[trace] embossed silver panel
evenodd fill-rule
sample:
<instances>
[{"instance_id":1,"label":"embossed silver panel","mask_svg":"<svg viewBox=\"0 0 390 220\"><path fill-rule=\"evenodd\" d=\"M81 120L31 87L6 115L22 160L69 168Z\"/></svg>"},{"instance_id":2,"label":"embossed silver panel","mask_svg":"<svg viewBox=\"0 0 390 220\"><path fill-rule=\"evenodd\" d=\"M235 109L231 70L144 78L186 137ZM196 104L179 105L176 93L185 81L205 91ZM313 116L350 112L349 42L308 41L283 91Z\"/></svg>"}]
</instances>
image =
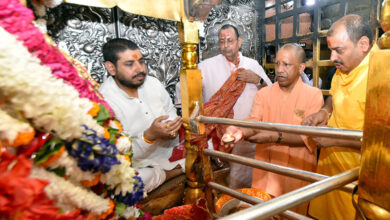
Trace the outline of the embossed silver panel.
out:
<instances>
[{"instance_id":1,"label":"embossed silver panel","mask_svg":"<svg viewBox=\"0 0 390 220\"><path fill-rule=\"evenodd\" d=\"M108 9L75 5L65 3L53 9L47 9L47 19L48 33L61 48L77 59L83 62L95 80L101 83L106 73L103 62L101 47L108 40L117 36L133 40L139 46L145 58L146 56L149 73L159 79L166 87L173 98L174 94L174 86L179 78L179 73L181 66L181 50L178 38L177 22L170 21L131 14L118 9L118 17L116 20L114 16L115 9ZM242 51L244 55L251 57L255 57L256 53L256 18L253 0L225 0L222 4L214 8L205 24L206 38L202 39L200 45L203 52L199 53L204 57L215 55L219 52L217 41L217 31L221 25L227 22L231 22L238 27L243 38L243 42ZM116 24L118 29L115 28Z\"/></svg>"},{"instance_id":2,"label":"embossed silver panel","mask_svg":"<svg viewBox=\"0 0 390 220\"><path fill-rule=\"evenodd\" d=\"M49 9L47 14L48 18L47 24L48 28L48 33L59 46L61 48L77 59L84 63L94 79L100 83L101 83L105 72L101 49L102 45L110 38L114 38L115 34L112 16L111 9L81 6L70 4L62 4L54 9Z\"/></svg>"},{"instance_id":3,"label":"embossed silver panel","mask_svg":"<svg viewBox=\"0 0 390 220\"><path fill-rule=\"evenodd\" d=\"M224 0L221 5L215 6L211 11L207 20L204 24L205 37L201 39L201 58L202 60L216 55L220 53L218 42L218 34L221 27L226 24L231 24L237 27L243 42L241 48L243 55L256 59L257 53L257 42L258 42L256 29L257 25L257 19L256 12L254 8L254 2L241 0L242 1Z\"/></svg>"}]
</instances>

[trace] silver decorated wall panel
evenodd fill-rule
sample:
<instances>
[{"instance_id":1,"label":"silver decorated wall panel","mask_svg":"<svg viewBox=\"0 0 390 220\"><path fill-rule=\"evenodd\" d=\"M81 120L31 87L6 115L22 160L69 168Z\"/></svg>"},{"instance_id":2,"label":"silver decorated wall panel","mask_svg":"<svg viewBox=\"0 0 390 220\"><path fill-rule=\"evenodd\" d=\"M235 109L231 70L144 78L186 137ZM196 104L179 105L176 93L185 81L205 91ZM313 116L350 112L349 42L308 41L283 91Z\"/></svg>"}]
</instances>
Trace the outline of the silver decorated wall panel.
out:
<instances>
[{"instance_id":1,"label":"silver decorated wall panel","mask_svg":"<svg viewBox=\"0 0 390 220\"><path fill-rule=\"evenodd\" d=\"M174 86L178 80L181 66L181 50L178 38L177 22L170 21L132 14L124 12L119 9L108 9L68 4L64 3L54 9L47 9L47 23L48 33L61 48L84 63L94 79L99 83L103 82L104 77L107 73L104 67L101 48L106 41L117 36L133 40L141 49L147 63L149 74L159 79L166 87L173 98L174 94ZM204 34L200 43L200 59L209 57L218 54L219 50L217 42L218 36L217 30L225 23L231 23L237 25L243 38L242 51L244 55L255 58L257 53L256 16L253 0L224 0L222 4L214 7L208 19L204 24Z\"/></svg>"}]
</instances>

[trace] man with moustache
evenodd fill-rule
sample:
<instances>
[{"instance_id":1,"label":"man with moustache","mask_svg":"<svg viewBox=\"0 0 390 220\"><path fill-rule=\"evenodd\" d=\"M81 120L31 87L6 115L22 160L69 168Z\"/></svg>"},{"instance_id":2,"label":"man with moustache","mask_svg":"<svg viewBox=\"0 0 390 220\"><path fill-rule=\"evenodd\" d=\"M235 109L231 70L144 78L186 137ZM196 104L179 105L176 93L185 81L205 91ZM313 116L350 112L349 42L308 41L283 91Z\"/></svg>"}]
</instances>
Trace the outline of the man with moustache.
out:
<instances>
[{"instance_id":1,"label":"man with moustache","mask_svg":"<svg viewBox=\"0 0 390 220\"><path fill-rule=\"evenodd\" d=\"M321 91L317 88L308 85L303 83L300 75L305 68L305 52L298 44L286 44L278 50L275 65L275 73L277 78L277 82L271 86L266 87L258 91L255 96L249 117L244 120L259 121L300 125L303 118L318 111L323 104L323 99ZM229 126L224 135L232 135L235 139L234 144L226 144L222 143L226 148L239 147L234 145L239 141L243 139L257 144L256 150L255 159L271 163L309 171L314 171L316 167L316 155L317 151L315 143L307 137L302 135L248 128L241 128L233 126ZM309 182L289 177L258 169L254 169L253 174L252 187L262 190L274 196L278 196L302 187L310 183ZM307 215L308 203L306 203L292 209L292 210L304 215Z\"/></svg>"},{"instance_id":2,"label":"man with moustache","mask_svg":"<svg viewBox=\"0 0 390 220\"><path fill-rule=\"evenodd\" d=\"M369 64L369 57L370 51L377 50L377 46L373 44L373 39L372 30L369 24L365 22L361 16L357 15L346 15L332 25L327 34L328 47L331 51L331 60L337 69L332 81L330 95L327 99L325 104L320 111L304 119L302 124L315 126L320 125L326 125L337 128L363 130L365 109L367 80ZM325 175L332 176L359 166L360 164L360 150L356 150L351 148L345 148L353 146L360 147L361 141L351 141L332 138L317 137L312 139L317 142L318 146L322 147L318 163L317 172ZM310 205L310 214L317 219L352 219L355 215L355 210L352 204L352 199L351 194L337 190L326 194L313 200Z\"/></svg>"},{"instance_id":3,"label":"man with moustache","mask_svg":"<svg viewBox=\"0 0 390 220\"><path fill-rule=\"evenodd\" d=\"M256 60L243 56L239 50L242 43L242 39L237 28L230 24L224 24L219 31L219 45L221 54L205 60L199 63L198 67L201 71L202 75L202 89L205 106L205 115L216 117L221 117L239 119L243 119L249 116L249 106L251 106L254 96L259 88L272 84L262 68ZM230 167L230 173L228 179L229 187L236 189L250 186L252 174L252 168L250 167L235 163L229 163ZM255 145L244 140L238 144L240 147L235 148L232 153L234 154L254 158ZM218 136L223 136L223 126L216 126ZM219 145L219 139L214 137L214 145ZM225 114L218 114L223 111ZM214 146L215 150L219 147Z\"/></svg>"},{"instance_id":4,"label":"man with moustache","mask_svg":"<svg viewBox=\"0 0 390 220\"><path fill-rule=\"evenodd\" d=\"M181 117L178 117L174 106L169 95L158 79L147 75L147 68L143 57L137 45L129 40L117 38L110 40L104 44L103 49L104 64L110 76L104 82L99 89L105 99L111 106L114 111L116 116L122 124L125 133L132 137L133 162L132 162L145 184L145 190L149 192L157 187L165 181L183 172L184 166L184 159L172 162L169 161L174 146L178 145L178 131L182 123Z\"/></svg>"}]
</instances>

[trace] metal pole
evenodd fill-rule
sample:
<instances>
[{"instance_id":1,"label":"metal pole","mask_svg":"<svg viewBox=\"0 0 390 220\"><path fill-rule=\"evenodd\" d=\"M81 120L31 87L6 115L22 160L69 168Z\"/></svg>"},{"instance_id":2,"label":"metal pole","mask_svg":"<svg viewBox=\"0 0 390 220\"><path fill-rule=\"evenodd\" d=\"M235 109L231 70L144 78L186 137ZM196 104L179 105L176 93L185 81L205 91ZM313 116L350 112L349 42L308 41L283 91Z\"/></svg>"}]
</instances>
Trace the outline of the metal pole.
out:
<instances>
[{"instance_id":1,"label":"metal pole","mask_svg":"<svg viewBox=\"0 0 390 220\"><path fill-rule=\"evenodd\" d=\"M220 191L224 193L239 199L240 200L244 201L253 205L257 204L262 203L265 201L261 199L256 197L250 196L246 194L229 188L214 182L210 182L209 181L208 186L212 188ZM281 214L281 215L288 218L288 219L299 220L313 220L313 219L294 212L288 210L282 213Z\"/></svg>"},{"instance_id":2,"label":"metal pole","mask_svg":"<svg viewBox=\"0 0 390 220\"><path fill-rule=\"evenodd\" d=\"M243 127L262 129L267 130L284 132L304 135L311 136L331 137L335 138L344 139L357 140L361 140L363 133L362 131L358 130L339 129L327 127L321 127L305 126L285 124L267 122L253 121L239 120L223 118L199 116L195 119L200 122L207 123L219 124L232 125Z\"/></svg>"},{"instance_id":3,"label":"metal pole","mask_svg":"<svg viewBox=\"0 0 390 220\"><path fill-rule=\"evenodd\" d=\"M273 164L253 159L235 155L221 152L208 149L204 149L203 151L205 155L216 157L248 166L265 170L279 174L299 179L311 182L315 182L328 178L328 176L320 174L302 170L292 168ZM352 193L353 189L356 184L353 183L342 187L341 190L346 191L344 192Z\"/></svg>"},{"instance_id":4,"label":"metal pole","mask_svg":"<svg viewBox=\"0 0 390 220\"><path fill-rule=\"evenodd\" d=\"M221 218L221 220L231 220L254 219L267 219L283 211L296 206L340 187L344 185L353 181L357 180L359 173L359 169L358 167L347 171L328 178L306 186L301 188L285 194L263 203L225 217Z\"/></svg>"}]
</instances>

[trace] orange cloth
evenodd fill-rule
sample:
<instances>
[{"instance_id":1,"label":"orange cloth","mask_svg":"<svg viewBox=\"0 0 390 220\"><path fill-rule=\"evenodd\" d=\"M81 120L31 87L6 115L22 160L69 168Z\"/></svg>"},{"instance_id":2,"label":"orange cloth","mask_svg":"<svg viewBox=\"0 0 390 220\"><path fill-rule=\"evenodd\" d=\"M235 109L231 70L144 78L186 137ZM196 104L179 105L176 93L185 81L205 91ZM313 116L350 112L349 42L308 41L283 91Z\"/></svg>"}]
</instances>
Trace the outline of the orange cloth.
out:
<instances>
[{"instance_id":1,"label":"orange cloth","mask_svg":"<svg viewBox=\"0 0 390 220\"><path fill-rule=\"evenodd\" d=\"M271 86L263 88L256 94L251 111L250 117L246 120L253 120L269 122L291 124L300 125L302 120L307 116L318 111L323 106L323 96L319 89L307 85L302 82L300 77L298 82L290 93L285 92L281 90L277 82ZM256 150L255 159L275 164L310 171L315 171L316 165L316 146L314 142L307 137L302 135L305 146L289 146L278 144L258 144ZM308 182L284 176L270 172L258 169L254 169L253 174L252 187L260 189L274 196L278 196L294 190L309 184ZM308 202L292 209L297 212L306 215L307 213Z\"/></svg>"},{"instance_id":2,"label":"orange cloth","mask_svg":"<svg viewBox=\"0 0 390 220\"><path fill-rule=\"evenodd\" d=\"M245 88L246 82L237 80L238 72L242 70L241 68L233 72L220 89L212 96L208 102L204 104L204 116L213 117L233 118L234 114L233 107ZM223 134L226 126L222 125L212 124L207 124L205 134L202 138L200 146L202 148L207 148L207 140L211 137L218 140L213 140L214 145L219 146L219 141ZM197 139L192 142L194 143L200 141L198 136ZM218 150L218 147L215 149Z\"/></svg>"}]
</instances>

